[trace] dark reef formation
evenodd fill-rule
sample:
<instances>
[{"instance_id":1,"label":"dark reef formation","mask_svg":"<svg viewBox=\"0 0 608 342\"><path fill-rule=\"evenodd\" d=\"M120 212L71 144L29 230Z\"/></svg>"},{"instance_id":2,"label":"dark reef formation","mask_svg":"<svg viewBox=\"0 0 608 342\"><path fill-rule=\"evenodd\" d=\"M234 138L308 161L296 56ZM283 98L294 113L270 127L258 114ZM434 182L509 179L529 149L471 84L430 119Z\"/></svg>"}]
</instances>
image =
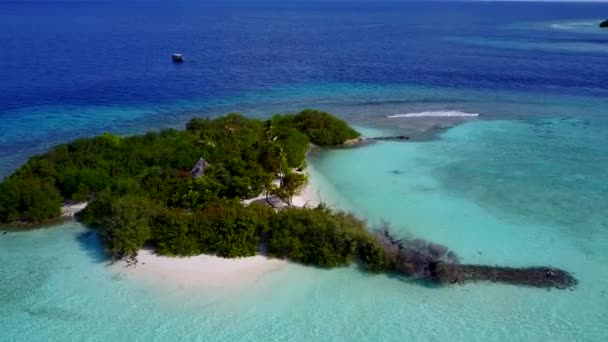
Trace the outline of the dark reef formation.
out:
<instances>
[{"instance_id":1,"label":"dark reef formation","mask_svg":"<svg viewBox=\"0 0 608 342\"><path fill-rule=\"evenodd\" d=\"M398 136L392 136L380 137L376 137L370 138L370 140L381 141L406 141L410 139L410 137L405 135L400 135Z\"/></svg>"},{"instance_id":2,"label":"dark reef formation","mask_svg":"<svg viewBox=\"0 0 608 342\"><path fill-rule=\"evenodd\" d=\"M443 284L463 284L468 282L487 281L514 285L544 288L568 289L576 286L578 282L569 272L560 269L547 266L517 268L486 265L461 264L458 256L446 247L438 244L419 239L395 238L392 234L386 222L377 230L376 237L393 261L395 271L406 276Z\"/></svg>"},{"instance_id":3,"label":"dark reef formation","mask_svg":"<svg viewBox=\"0 0 608 342\"><path fill-rule=\"evenodd\" d=\"M345 141L341 146L350 148L363 146L376 141L392 141L403 142L411 140L410 136L402 135L397 136L391 136L369 137L359 137Z\"/></svg>"},{"instance_id":4,"label":"dark reef formation","mask_svg":"<svg viewBox=\"0 0 608 342\"><path fill-rule=\"evenodd\" d=\"M577 279L572 276L569 272L559 269L551 267L528 267L518 268L494 266L482 265L461 265L459 266L463 281L487 281L511 284L543 288L549 288L566 289L575 287L578 283Z\"/></svg>"}]
</instances>

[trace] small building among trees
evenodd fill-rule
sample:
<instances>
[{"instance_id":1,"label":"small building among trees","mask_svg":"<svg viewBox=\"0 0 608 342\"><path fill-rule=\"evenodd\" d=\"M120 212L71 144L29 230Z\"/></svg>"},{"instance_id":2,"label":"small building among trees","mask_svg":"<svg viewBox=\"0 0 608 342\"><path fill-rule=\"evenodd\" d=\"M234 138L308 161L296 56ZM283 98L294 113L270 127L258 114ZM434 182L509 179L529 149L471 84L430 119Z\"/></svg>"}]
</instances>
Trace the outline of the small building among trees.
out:
<instances>
[{"instance_id":1,"label":"small building among trees","mask_svg":"<svg viewBox=\"0 0 608 342\"><path fill-rule=\"evenodd\" d=\"M199 178L204 176L204 172L210 165L205 159L201 157L190 172L190 175L194 178Z\"/></svg>"}]
</instances>

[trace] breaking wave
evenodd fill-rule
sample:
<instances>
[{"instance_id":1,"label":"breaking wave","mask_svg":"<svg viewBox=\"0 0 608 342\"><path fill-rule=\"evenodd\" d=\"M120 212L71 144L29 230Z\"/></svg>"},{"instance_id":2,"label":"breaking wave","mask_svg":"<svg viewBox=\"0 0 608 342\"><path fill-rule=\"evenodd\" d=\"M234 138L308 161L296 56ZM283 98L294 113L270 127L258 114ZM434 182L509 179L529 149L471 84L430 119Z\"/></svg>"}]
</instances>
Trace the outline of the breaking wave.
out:
<instances>
[{"instance_id":1,"label":"breaking wave","mask_svg":"<svg viewBox=\"0 0 608 342\"><path fill-rule=\"evenodd\" d=\"M425 112L408 113L402 114L397 114L386 116L389 118L402 118L423 117L477 117L480 115L476 113L468 113L457 111L427 111Z\"/></svg>"}]
</instances>

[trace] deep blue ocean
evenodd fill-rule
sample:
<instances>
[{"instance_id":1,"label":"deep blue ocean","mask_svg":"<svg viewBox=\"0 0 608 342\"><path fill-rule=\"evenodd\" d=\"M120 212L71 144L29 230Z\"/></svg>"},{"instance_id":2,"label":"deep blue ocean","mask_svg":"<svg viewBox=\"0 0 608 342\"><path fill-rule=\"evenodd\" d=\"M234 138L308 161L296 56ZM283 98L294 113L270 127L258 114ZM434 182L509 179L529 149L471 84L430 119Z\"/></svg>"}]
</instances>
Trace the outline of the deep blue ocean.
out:
<instances>
[{"instance_id":1,"label":"deep blue ocean","mask_svg":"<svg viewBox=\"0 0 608 342\"><path fill-rule=\"evenodd\" d=\"M355 149L325 150L309 156L312 183L329 206L352 211L372 224L387 219L401 232L446 244L466 262L518 266L551 265L572 271L580 283L573 291L550 291L484 283L436 288L405 280L365 274L353 267L329 271L289 264L278 267L243 270L236 281L219 280L201 270L214 285L187 282L188 274L154 276L107 265L97 237L79 238L85 228L73 221L48 229L0 235L0 341L168 341L172 340L225 341L608 341L608 43L608 31L597 26L608 14L608 3L377 1L0 1L0 178L7 176L31 156L78 137L103 133L132 134L155 128L180 127L193 116L214 116L236 111L256 118L313 107L333 112L368 135L411 134L409 143L381 142ZM183 53L185 62L172 64L171 53Z\"/></svg>"},{"instance_id":2,"label":"deep blue ocean","mask_svg":"<svg viewBox=\"0 0 608 342\"><path fill-rule=\"evenodd\" d=\"M599 3L552 3L391 1L107 1L0 1L0 131L0 157L10 158L12 165L24 162L24 156L43 151L52 143L109 130L131 133L147 128L171 124L179 125L195 113L224 113L229 110L253 111L252 106L238 107L235 103L289 102L290 95L277 90L292 87L312 87L310 97L300 89L294 92L304 99L293 108L324 105L321 97L339 95L344 89L331 90L332 85L363 87L419 86L486 91L501 90L561 95L580 95L603 98L608 96L607 78L608 35L583 25L556 29L550 25L562 22L577 24L577 20L598 21L608 12L608 5ZM182 64L171 64L170 55L176 52L184 53L186 61ZM5 175L16 166L3 164L0 174ZM287 105L272 109L280 111L293 109ZM417 101L413 99L391 99L391 101ZM438 96L425 101L442 101ZM16 149L21 157L12 156Z\"/></svg>"},{"instance_id":3,"label":"deep blue ocean","mask_svg":"<svg viewBox=\"0 0 608 342\"><path fill-rule=\"evenodd\" d=\"M602 96L608 95L605 81L608 77L605 51L588 51L584 54L567 50L541 53L528 49L503 49L500 44L588 43L607 47L606 34L594 36L566 31L541 31L534 35L528 31L508 26L529 22L586 19L600 19L607 11L607 4L586 4L401 1L176 1L42 1L10 2L2 1L0 9L1 48L2 52L0 108L3 112L38 105L133 105L193 99L210 99L269 89L277 86L323 82L426 85L431 86L543 91ZM187 63L176 65L169 63L172 52L184 53Z\"/></svg>"}]
</instances>

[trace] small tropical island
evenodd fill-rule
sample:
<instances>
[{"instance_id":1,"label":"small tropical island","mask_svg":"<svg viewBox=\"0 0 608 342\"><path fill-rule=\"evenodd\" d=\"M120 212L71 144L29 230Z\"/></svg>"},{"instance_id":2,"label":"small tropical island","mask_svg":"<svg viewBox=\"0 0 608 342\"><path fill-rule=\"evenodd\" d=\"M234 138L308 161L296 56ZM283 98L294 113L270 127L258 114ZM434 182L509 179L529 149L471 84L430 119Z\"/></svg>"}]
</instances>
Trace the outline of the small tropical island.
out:
<instances>
[{"instance_id":1,"label":"small tropical island","mask_svg":"<svg viewBox=\"0 0 608 342\"><path fill-rule=\"evenodd\" d=\"M189 256L207 254L227 258L254 256L262 251L269 257L325 268L346 266L356 263L369 272L392 273L442 284L488 281L536 287L566 289L575 287L578 281L567 271L547 266L517 268L462 264L456 253L441 245L419 239L396 237L387 223L371 228L353 214L331 209L322 203L312 207L293 205L292 200L308 182L306 157L311 148L355 146L365 139L343 120L325 112L309 109L295 114L277 115L267 120L258 120L235 114L214 118L194 118L187 123L185 130L168 129L129 137L121 137L107 133L93 138L84 138L52 148L48 153L33 157L0 184L0 223L27 229L33 225L54 222L66 214L66 208L78 208L75 218L98 233L111 260L125 259L136 265L138 252L145 248L164 256Z\"/></svg>"}]
</instances>

